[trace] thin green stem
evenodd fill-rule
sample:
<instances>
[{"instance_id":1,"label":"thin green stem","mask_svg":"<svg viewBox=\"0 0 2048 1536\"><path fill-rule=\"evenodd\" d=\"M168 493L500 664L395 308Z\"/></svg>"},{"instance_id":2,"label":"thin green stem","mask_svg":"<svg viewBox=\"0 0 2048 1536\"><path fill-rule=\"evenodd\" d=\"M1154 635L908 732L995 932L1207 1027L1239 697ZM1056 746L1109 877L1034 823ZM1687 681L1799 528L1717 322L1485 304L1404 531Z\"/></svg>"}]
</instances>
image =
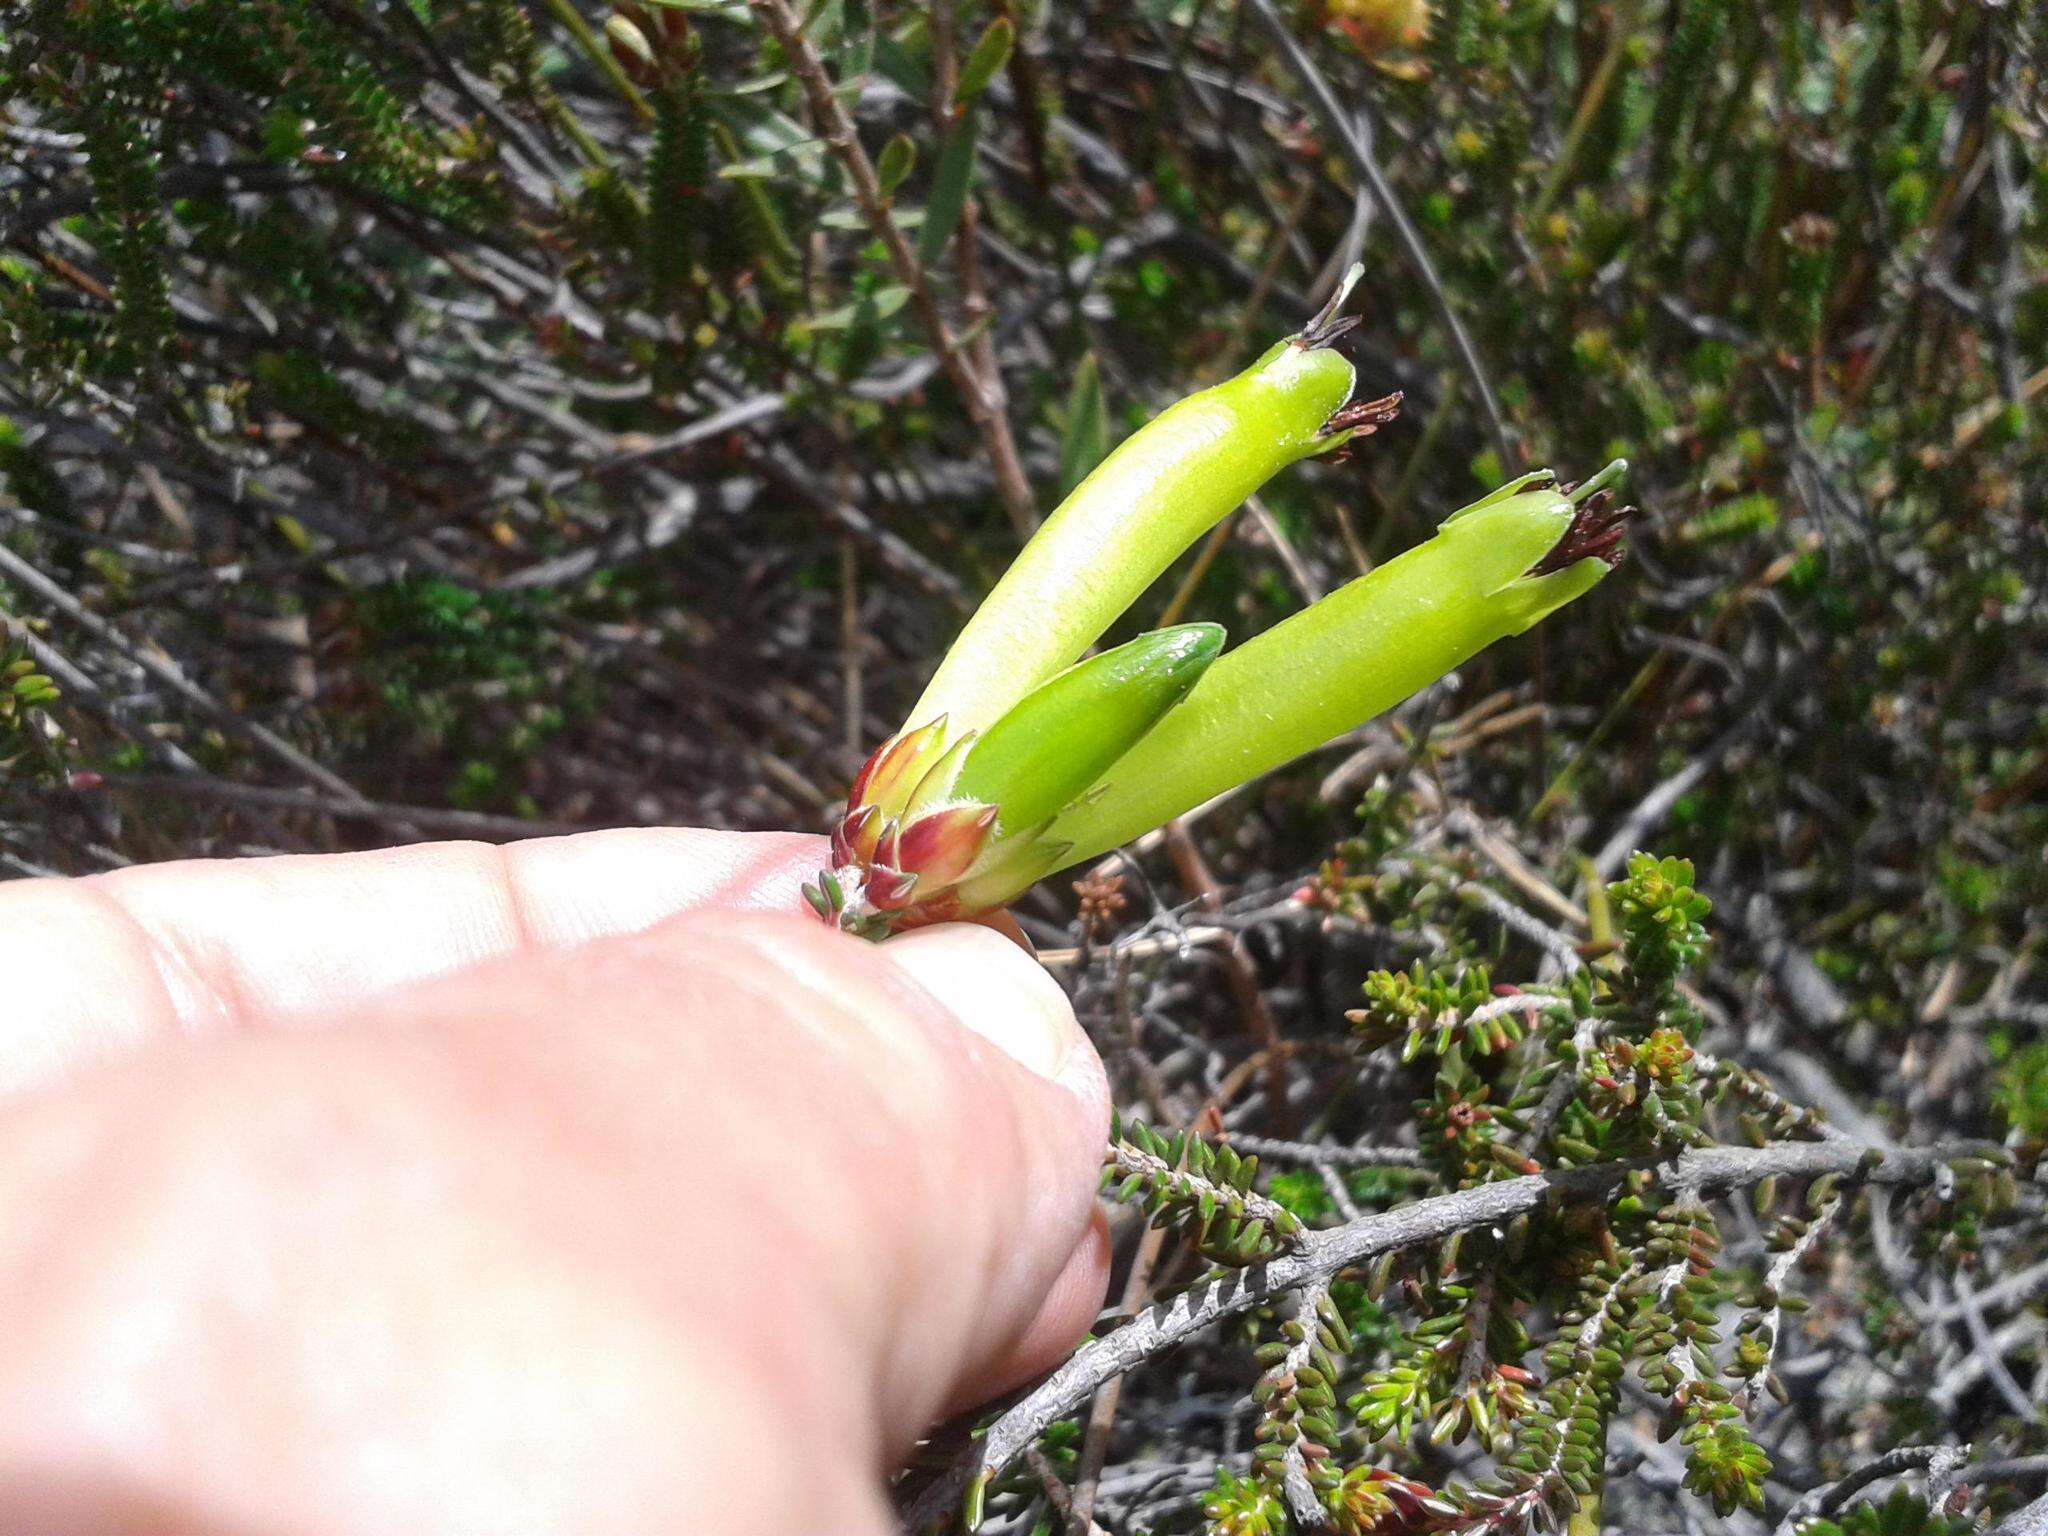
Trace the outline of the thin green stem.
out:
<instances>
[{"instance_id":1,"label":"thin green stem","mask_svg":"<svg viewBox=\"0 0 2048 1536\"><path fill-rule=\"evenodd\" d=\"M592 29L570 0L544 0L545 8L572 36L581 50L612 84L617 92L643 124L653 124L656 114L644 95L627 76L608 46Z\"/></svg>"},{"instance_id":2,"label":"thin green stem","mask_svg":"<svg viewBox=\"0 0 2048 1536\"><path fill-rule=\"evenodd\" d=\"M1635 31L1642 8L1642 0L1623 0L1611 20L1609 42L1576 109L1559 152L1530 209L1527 222L1533 226L1547 213L1574 168L1588 133L1614 83L1629 42Z\"/></svg>"},{"instance_id":3,"label":"thin green stem","mask_svg":"<svg viewBox=\"0 0 2048 1536\"><path fill-rule=\"evenodd\" d=\"M1662 672L1668 652L1660 651L1646 662L1595 728L1577 754L1560 770L1530 813L1532 821L1540 820L1561 803L1573 784L1581 767L1595 758L1609 736L1631 712L1644 693Z\"/></svg>"},{"instance_id":4,"label":"thin green stem","mask_svg":"<svg viewBox=\"0 0 2048 1536\"><path fill-rule=\"evenodd\" d=\"M558 128L570 139L589 166L601 170L612 170L616 163L613 158L596 140L569 106L557 96L548 109Z\"/></svg>"},{"instance_id":5,"label":"thin green stem","mask_svg":"<svg viewBox=\"0 0 2048 1536\"><path fill-rule=\"evenodd\" d=\"M1401 516L1412 499L1443 435L1455 417L1461 382L1454 374L1443 381L1438 404L1424 424L1423 432L1386 503L1381 517L1368 544L1368 552L1375 563L1381 559Z\"/></svg>"}]
</instances>

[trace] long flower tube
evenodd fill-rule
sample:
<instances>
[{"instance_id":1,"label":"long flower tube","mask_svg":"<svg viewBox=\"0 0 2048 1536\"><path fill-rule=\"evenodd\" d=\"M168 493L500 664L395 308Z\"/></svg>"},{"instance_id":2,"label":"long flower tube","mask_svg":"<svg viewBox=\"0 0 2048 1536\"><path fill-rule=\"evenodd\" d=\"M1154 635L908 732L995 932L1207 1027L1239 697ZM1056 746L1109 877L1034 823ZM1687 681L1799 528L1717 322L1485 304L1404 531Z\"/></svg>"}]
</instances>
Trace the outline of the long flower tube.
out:
<instances>
[{"instance_id":1,"label":"long flower tube","mask_svg":"<svg viewBox=\"0 0 2048 1536\"><path fill-rule=\"evenodd\" d=\"M1608 487L1626 467L1618 460L1580 488L1560 491L1545 471L1523 477L1447 518L1434 537L1219 658L1223 635L1214 625L1187 625L1146 636L1074 667L1036 690L986 732L954 733L945 718L899 735L877 752L855 784L834 842L835 866L808 895L823 917L870 936L1001 906L1056 870L1101 854L1223 792L1313 750L1421 690L1499 639L1521 632L1595 586L1620 559L1628 509L1610 508Z\"/></svg>"},{"instance_id":2,"label":"long flower tube","mask_svg":"<svg viewBox=\"0 0 2048 1536\"><path fill-rule=\"evenodd\" d=\"M1336 314L1362 270L1355 265L1323 311L1299 333L1278 343L1237 376L1174 404L1118 446L1053 513L1028 543L953 644L908 720L916 727L945 716L958 731L987 729L1036 686L1080 658L1181 553L1281 469L1375 430L1397 413L1400 395L1350 405L1356 370L1331 345L1358 322Z\"/></svg>"},{"instance_id":3,"label":"long flower tube","mask_svg":"<svg viewBox=\"0 0 2048 1536\"><path fill-rule=\"evenodd\" d=\"M1570 495L1528 477L1452 515L1430 539L1221 657L1183 701L1116 763L1099 792L1054 819L1045 836L1065 864L1092 858L1340 736L1421 690L1499 639L1520 633L1592 588L1619 559L1627 510L1609 510L1604 487L1626 467L1619 461Z\"/></svg>"}]
</instances>

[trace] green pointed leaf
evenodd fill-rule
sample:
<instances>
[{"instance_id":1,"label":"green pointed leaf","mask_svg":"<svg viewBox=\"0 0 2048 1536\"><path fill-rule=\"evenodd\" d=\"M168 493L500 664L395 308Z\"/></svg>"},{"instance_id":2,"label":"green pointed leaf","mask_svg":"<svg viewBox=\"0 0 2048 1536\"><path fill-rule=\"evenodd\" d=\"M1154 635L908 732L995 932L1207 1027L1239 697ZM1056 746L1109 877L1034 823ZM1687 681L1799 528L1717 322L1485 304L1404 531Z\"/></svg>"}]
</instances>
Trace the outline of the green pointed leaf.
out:
<instances>
[{"instance_id":1,"label":"green pointed leaf","mask_svg":"<svg viewBox=\"0 0 2048 1536\"><path fill-rule=\"evenodd\" d=\"M909 290L902 286L890 285L851 303L799 322L801 329L808 333L845 329L858 325L872 325L894 314L903 307L909 296Z\"/></svg>"},{"instance_id":2,"label":"green pointed leaf","mask_svg":"<svg viewBox=\"0 0 2048 1536\"><path fill-rule=\"evenodd\" d=\"M971 106L959 119L941 147L934 169L932 188L925 207L925 220L919 235L918 252L921 261L930 265L942 252L961 219L972 184L979 130L979 111Z\"/></svg>"},{"instance_id":3,"label":"green pointed leaf","mask_svg":"<svg viewBox=\"0 0 2048 1536\"><path fill-rule=\"evenodd\" d=\"M894 194L915 167L917 156L915 145L906 134L899 133L888 141L881 152L876 164L876 173L882 194L885 198Z\"/></svg>"},{"instance_id":4,"label":"green pointed leaf","mask_svg":"<svg viewBox=\"0 0 2048 1536\"><path fill-rule=\"evenodd\" d=\"M1015 26L1007 17L997 17L984 31L962 65L954 95L955 108L969 104L982 93L1008 61L1015 43Z\"/></svg>"},{"instance_id":5,"label":"green pointed leaf","mask_svg":"<svg viewBox=\"0 0 2048 1536\"><path fill-rule=\"evenodd\" d=\"M1091 351L1083 356L1068 392L1061 449L1060 494L1064 500L1108 453L1108 431L1097 356Z\"/></svg>"}]
</instances>

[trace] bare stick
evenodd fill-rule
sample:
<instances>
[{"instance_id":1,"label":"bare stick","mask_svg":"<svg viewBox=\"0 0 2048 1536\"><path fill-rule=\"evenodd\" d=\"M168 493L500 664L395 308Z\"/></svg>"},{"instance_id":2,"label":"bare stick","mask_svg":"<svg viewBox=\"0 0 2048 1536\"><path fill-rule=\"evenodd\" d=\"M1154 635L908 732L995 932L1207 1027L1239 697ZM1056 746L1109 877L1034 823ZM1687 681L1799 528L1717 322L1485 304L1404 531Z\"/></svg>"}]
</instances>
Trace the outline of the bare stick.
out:
<instances>
[{"instance_id":1,"label":"bare stick","mask_svg":"<svg viewBox=\"0 0 2048 1536\"><path fill-rule=\"evenodd\" d=\"M1990 1532L1988 1536L2048 1536L2048 1495L2044 1495L2009 1516Z\"/></svg>"},{"instance_id":2,"label":"bare stick","mask_svg":"<svg viewBox=\"0 0 2048 1536\"><path fill-rule=\"evenodd\" d=\"M137 645L27 561L0 544L0 569L137 667L230 730L240 734L309 781L354 806L368 806L366 798L350 784L261 725L232 710L189 679L176 664Z\"/></svg>"},{"instance_id":3,"label":"bare stick","mask_svg":"<svg viewBox=\"0 0 2048 1536\"><path fill-rule=\"evenodd\" d=\"M1380 1256L1476 1228L1497 1225L1554 1200L1583 1201L1606 1197L1640 1168L1654 1170L1664 1188L1677 1194L1716 1192L1753 1185L1768 1177L1811 1178L1830 1173L1883 1185L1916 1185L1935 1180L1954 1157L1997 1156L1979 1144L1882 1152L1847 1139L1691 1150L1667 1162L1627 1161L1524 1176L1421 1200L1308 1236L1305 1251L1217 1277L1147 1309L1113 1332L1087 1346L987 1428L963 1461L923 1490L907 1510L910 1530L925 1530L955 1509L970 1484L999 1476L1052 1423L1072 1414L1102 1386L1213 1324Z\"/></svg>"},{"instance_id":4,"label":"bare stick","mask_svg":"<svg viewBox=\"0 0 2048 1536\"><path fill-rule=\"evenodd\" d=\"M962 204L954 246L961 306L968 332L966 352L991 415L1002 422L1007 437L1007 393L997 357L992 325L994 309L987 295L981 271L980 206L970 186ZM931 9L935 72L931 104L936 132L965 131L966 123L954 105L958 72L951 0L936 0ZM1035 504L1018 468L1021 496L1014 502L999 466L997 485L1018 532L1028 537L1037 522ZM1009 446L1007 462L991 447L991 458L998 466L1017 463L1014 445Z\"/></svg>"},{"instance_id":5,"label":"bare stick","mask_svg":"<svg viewBox=\"0 0 2048 1536\"><path fill-rule=\"evenodd\" d=\"M883 246L949 378L979 432L994 470L999 497L1017 530L1027 533L1037 525L1036 509L1006 415L996 405L937 303L927 272L894 219L872 163L857 136L851 119L786 0L747 0L750 7L777 42L802 85L823 139L847 172L861 213Z\"/></svg>"},{"instance_id":6,"label":"bare stick","mask_svg":"<svg viewBox=\"0 0 2048 1536\"><path fill-rule=\"evenodd\" d=\"M1925 1467L1931 1478L1940 1476L1967 1460L1971 1450L1966 1446L1923 1445L1899 1447L1880 1456L1836 1482L1812 1490L1795 1503L1776 1528L1778 1536L1793 1536L1804 1524L1842 1510L1863 1488L1884 1478Z\"/></svg>"},{"instance_id":7,"label":"bare stick","mask_svg":"<svg viewBox=\"0 0 2048 1536\"><path fill-rule=\"evenodd\" d=\"M1346 159L1362 177L1393 228L1418 279L1423 282L1479 400L1494 447L1505 468L1520 463L1514 439L1506 423L1477 351L1450 301L1419 234L1392 191L1373 154L1361 140L1325 78L1298 43L1269 0L1246 0L1247 7L1273 40L1283 64L1307 92L1311 108Z\"/></svg>"}]
</instances>

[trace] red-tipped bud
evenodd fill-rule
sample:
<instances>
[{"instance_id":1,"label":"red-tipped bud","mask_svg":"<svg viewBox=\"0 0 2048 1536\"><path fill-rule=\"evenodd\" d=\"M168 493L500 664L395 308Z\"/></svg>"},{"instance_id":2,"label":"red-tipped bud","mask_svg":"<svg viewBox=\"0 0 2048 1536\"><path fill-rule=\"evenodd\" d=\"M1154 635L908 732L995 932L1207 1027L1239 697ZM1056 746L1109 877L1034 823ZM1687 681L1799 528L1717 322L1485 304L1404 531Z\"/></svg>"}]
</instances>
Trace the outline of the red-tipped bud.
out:
<instances>
[{"instance_id":1,"label":"red-tipped bud","mask_svg":"<svg viewBox=\"0 0 2048 1536\"><path fill-rule=\"evenodd\" d=\"M891 815L901 811L925 773L944 751L947 722L943 716L925 725L899 734L874 752L856 777L848 795L849 807L872 805Z\"/></svg>"},{"instance_id":2,"label":"red-tipped bud","mask_svg":"<svg viewBox=\"0 0 2048 1536\"><path fill-rule=\"evenodd\" d=\"M831 843L834 868L842 868L850 864L865 863L874 857L884 818L874 805L861 805L850 809L833 830Z\"/></svg>"},{"instance_id":3,"label":"red-tipped bud","mask_svg":"<svg viewBox=\"0 0 2048 1536\"><path fill-rule=\"evenodd\" d=\"M918 875L897 869L877 866L867 872L863 890L867 902L880 912L899 912L910 904L918 879Z\"/></svg>"},{"instance_id":4,"label":"red-tipped bud","mask_svg":"<svg viewBox=\"0 0 2048 1536\"><path fill-rule=\"evenodd\" d=\"M900 833L893 862L898 868L916 873L932 886L950 883L965 874L986 845L998 819L996 807L971 804L947 808L921 817Z\"/></svg>"},{"instance_id":5,"label":"red-tipped bud","mask_svg":"<svg viewBox=\"0 0 2048 1536\"><path fill-rule=\"evenodd\" d=\"M604 32L612 54L622 70L638 85L651 85L658 76L659 68L652 46L644 30L631 19L623 15L615 14L606 21Z\"/></svg>"}]
</instances>

